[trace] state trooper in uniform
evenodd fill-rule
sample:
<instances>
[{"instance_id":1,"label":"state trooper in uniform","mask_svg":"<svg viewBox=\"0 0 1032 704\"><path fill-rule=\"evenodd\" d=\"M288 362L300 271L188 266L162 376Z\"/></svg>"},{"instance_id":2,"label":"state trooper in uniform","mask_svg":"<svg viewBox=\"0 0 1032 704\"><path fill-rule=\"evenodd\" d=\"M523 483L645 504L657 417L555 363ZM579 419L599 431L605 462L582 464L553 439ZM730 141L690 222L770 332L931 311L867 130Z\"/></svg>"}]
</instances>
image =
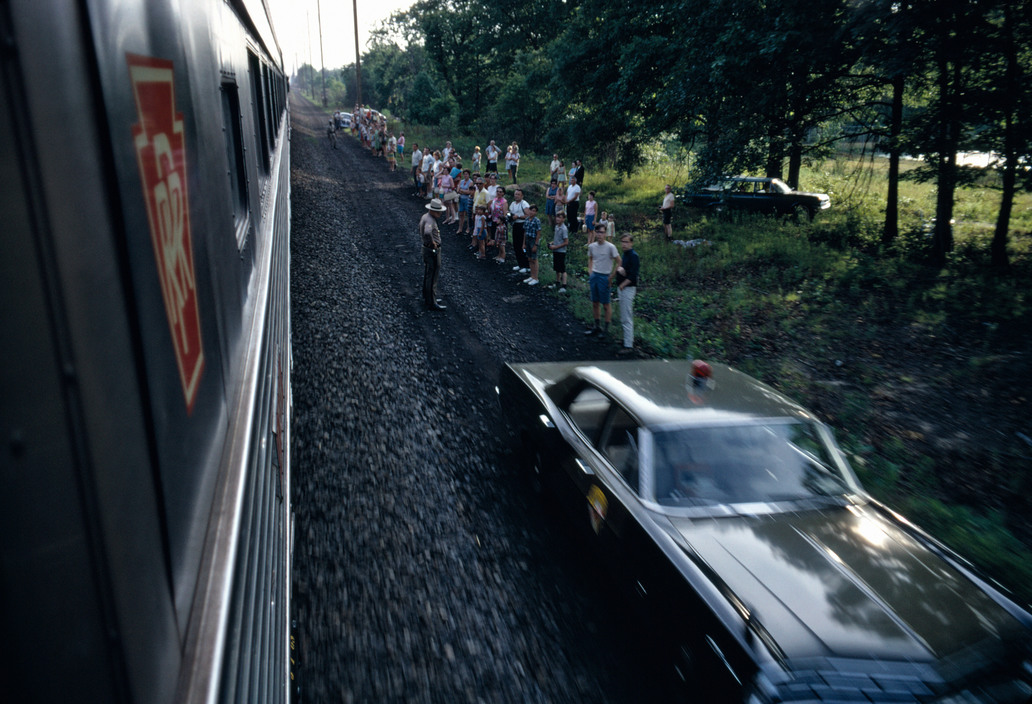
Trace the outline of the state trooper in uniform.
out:
<instances>
[{"instance_id":1,"label":"state trooper in uniform","mask_svg":"<svg viewBox=\"0 0 1032 704\"><path fill-rule=\"evenodd\" d=\"M437 220L446 209L439 198L434 198L425 206L428 212L423 215L419 223L419 229L422 245L422 257L424 265L423 290L424 303L429 311L441 311L446 309L438 297L437 287L441 265L441 248L442 242Z\"/></svg>"}]
</instances>

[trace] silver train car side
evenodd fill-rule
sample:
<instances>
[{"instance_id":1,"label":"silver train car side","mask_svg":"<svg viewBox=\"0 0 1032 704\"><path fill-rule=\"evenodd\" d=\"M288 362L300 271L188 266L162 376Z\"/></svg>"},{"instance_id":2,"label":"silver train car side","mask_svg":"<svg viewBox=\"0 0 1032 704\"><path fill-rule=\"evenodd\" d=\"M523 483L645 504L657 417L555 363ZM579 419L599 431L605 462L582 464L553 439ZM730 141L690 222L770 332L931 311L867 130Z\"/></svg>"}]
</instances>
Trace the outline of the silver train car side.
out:
<instances>
[{"instance_id":1,"label":"silver train car side","mask_svg":"<svg viewBox=\"0 0 1032 704\"><path fill-rule=\"evenodd\" d=\"M290 699L291 484L290 480L289 121L282 59L265 0L0 0L0 462L0 702L276 702Z\"/></svg>"}]
</instances>

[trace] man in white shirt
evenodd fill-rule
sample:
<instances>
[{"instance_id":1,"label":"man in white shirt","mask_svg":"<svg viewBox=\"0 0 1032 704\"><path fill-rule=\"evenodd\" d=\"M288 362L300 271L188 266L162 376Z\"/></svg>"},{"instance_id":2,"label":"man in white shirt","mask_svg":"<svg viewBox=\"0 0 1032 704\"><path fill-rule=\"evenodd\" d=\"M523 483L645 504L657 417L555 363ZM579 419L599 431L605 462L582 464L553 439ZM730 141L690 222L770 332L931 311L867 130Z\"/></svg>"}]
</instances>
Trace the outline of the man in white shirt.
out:
<instances>
[{"instance_id":1,"label":"man in white shirt","mask_svg":"<svg viewBox=\"0 0 1032 704\"><path fill-rule=\"evenodd\" d=\"M525 250L524 224L527 217L530 205L524 198L522 190L518 188L514 191L513 201L509 204L509 212L512 217L512 234L513 250L518 264L513 267L513 271L518 271L525 274L529 272L529 262Z\"/></svg>"},{"instance_id":2,"label":"man in white shirt","mask_svg":"<svg viewBox=\"0 0 1032 704\"><path fill-rule=\"evenodd\" d=\"M419 187L419 183L418 172L421 166L423 155L422 151L420 149L418 144L414 143L413 146L413 151L411 156L412 176L418 195Z\"/></svg>"},{"instance_id":3,"label":"man in white shirt","mask_svg":"<svg viewBox=\"0 0 1032 704\"><path fill-rule=\"evenodd\" d=\"M575 177L571 177L570 184L566 190L566 214L571 235L580 232L580 224L578 220L579 204L579 198L581 193L581 189Z\"/></svg>"},{"instance_id":4,"label":"man in white shirt","mask_svg":"<svg viewBox=\"0 0 1032 704\"><path fill-rule=\"evenodd\" d=\"M494 140L490 140L488 147L486 149L487 163L486 172L492 172L497 173L497 162L500 154L500 150L496 145Z\"/></svg>"},{"instance_id":5,"label":"man in white shirt","mask_svg":"<svg viewBox=\"0 0 1032 704\"><path fill-rule=\"evenodd\" d=\"M596 233L596 239L588 246L589 286L593 312L594 326L584 334L597 335L604 338L607 334L612 316L612 310L610 292L615 269L621 265L621 258L617 249L613 243L606 241L606 231L600 228ZM600 327L600 307L604 308L604 321Z\"/></svg>"},{"instance_id":6,"label":"man in white shirt","mask_svg":"<svg viewBox=\"0 0 1032 704\"><path fill-rule=\"evenodd\" d=\"M432 171L435 159L433 154L428 147L425 151L421 166L424 179L423 185L425 198L431 199L433 173Z\"/></svg>"},{"instance_id":7,"label":"man in white shirt","mask_svg":"<svg viewBox=\"0 0 1032 704\"><path fill-rule=\"evenodd\" d=\"M552 160L550 163L550 178L558 180L558 173L562 166L562 162L558 159L558 154L553 154Z\"/></svg>"},{"instance_id":8,"label":"man in white shirt","mask_svg":"<svg viewBox=\"0 0 1032 704\"><path fill-rule=\"evenodd\" d=\"M665 194L660 209L663 216L663 223L666 240L672 240L672 214L675 203L675 197L669 184L665 185Z\"/></svg>"}]
</instances>

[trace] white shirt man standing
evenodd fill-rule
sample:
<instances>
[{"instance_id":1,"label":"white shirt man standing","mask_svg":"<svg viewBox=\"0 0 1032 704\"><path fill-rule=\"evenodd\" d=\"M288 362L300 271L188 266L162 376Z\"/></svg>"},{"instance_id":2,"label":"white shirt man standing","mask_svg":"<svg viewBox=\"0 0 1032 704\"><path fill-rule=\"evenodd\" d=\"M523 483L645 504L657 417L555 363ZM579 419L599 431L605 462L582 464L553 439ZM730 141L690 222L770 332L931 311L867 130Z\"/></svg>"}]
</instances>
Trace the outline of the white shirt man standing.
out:
<instances>
[{"instance_id":1,"label":"white shirt man standing","mask_svg":"<svg viewBox=\"0 0 1032 704\"><path fill-rule=\"evenodd\" d=\"M581 189L575 177L571 177L570 184L566 190L566 215L571 234L580 232L580 224L578 219L579 207L579 198L581 193Z\"/></svg>"},{"instance_id":2,"label":"white shirt man standing","mask_svg":"<svg viewBox=\"0 0 1032 704\"><path fill-rule=\"evenodd\" d=\"M588 246L588 262L590 273L589 286L593 312L594 326L585 334L606 337L612 316L611 295L611 286L615 268L621 267L621 258L614 244L606 240L606 231L600 227L596 234L596 240ZM604 308L604 321L600 326L600 307Z\"/></svg>"},{"instance_id":3,"label":"white shirt man standing","mask_svg":"<svg viewBox=\"0 0 1032 704\"><path fill-rule=\"evenodd\" d=\"M529 262L525 250L524 224L526 220L530 205L524 198L522 190L518 188L514 192L514 196L509 205L509 213L512 217L512 235L513 251L517 261L517 265L513 267L513 271L518 271L525 274L529 272Z\"/></svg>"},{"instance_id":4,"label":"white shirt man standing","mask_svg":"<svg viewBox=\"0 0 1032 704\"><path fill-rule=\"evenodd\" d=\"M665 185L665 193L662 204L660 208L663 218L664 233L667 240L672 239L672 215L675 202L675 197L669 184Z\"/></svg>"},{"instance_id":5,"label":"white shirt man standing","mask_svg":"<svg viewBox=\"0 0 1032 704\"><path fill-rule=\"evenodd\" d=\"M490 140L488 147L486 149L487 163L486 172L492 172L497 173L497 164L500 153L500 149L496 145L494 140Z\"/></svg>"}]
</instances>

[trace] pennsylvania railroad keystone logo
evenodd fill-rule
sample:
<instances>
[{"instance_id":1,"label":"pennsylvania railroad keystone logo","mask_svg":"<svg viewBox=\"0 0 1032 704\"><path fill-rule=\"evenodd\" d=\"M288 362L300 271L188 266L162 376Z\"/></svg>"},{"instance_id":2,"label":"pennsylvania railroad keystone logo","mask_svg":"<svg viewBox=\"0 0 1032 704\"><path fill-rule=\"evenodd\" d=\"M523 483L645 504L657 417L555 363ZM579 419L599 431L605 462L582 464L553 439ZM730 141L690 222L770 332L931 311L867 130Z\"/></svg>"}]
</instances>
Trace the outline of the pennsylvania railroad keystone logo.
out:
<instances>
[{"instance_id":1,"label":"pennsylvania railroad keystone logo","mask_svg":"<svg viewBox=\"0 0 1032 704\"><path fill-rule=\"evenodd\" d=\"M192 412L205 362L201 334L194 262L192 254L183 116L175 107L174 74L172 61L130 54L126 54L139 122L131 128L147 211L156 263L188 415Z\"/></svg>"}]
</instances>

